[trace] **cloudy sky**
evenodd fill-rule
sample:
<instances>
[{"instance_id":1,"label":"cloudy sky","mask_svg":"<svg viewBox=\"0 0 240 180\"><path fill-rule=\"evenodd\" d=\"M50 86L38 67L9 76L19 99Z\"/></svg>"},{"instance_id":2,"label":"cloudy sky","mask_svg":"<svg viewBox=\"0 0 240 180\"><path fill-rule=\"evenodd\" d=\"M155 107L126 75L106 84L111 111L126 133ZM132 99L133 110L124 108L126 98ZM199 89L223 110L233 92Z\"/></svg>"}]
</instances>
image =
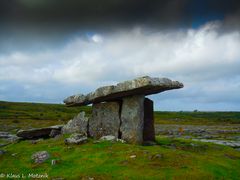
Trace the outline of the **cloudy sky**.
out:
<instances>
[{"instance_id":1,"label":"cloudy sky","mask_svg":"<svg viewBox=\"0 0 240 180\"><path fill-rule=\"evenodd\" d=\"M64 98L72 94L87 93L102 85L110 85L122 81L146 75L157 77L166 77L184 83L185 87L180 90L174 90L151 96L155 103L155 110L192 110L196 109L207 111L240 111L240 4L235 0L151 0L80 0L1 0L0 5L0 100L9 101L16 101L61 103Z\"/></svg>"}]
</instances>

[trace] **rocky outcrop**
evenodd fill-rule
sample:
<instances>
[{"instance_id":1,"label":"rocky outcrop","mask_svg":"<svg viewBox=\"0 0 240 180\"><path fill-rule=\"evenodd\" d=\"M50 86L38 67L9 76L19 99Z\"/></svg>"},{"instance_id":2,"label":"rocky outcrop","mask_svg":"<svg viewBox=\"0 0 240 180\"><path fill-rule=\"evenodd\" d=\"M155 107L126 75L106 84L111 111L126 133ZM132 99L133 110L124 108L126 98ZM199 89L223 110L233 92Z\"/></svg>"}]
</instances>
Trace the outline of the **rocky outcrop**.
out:
<instances>
[{"instance_id":1,"label":"rocky outcrop","mask_svg":"<svg viewBox=\"0 0 240 180\"><path fill-rule=\"evenodd\" d=\"M137 78L133 80L120 83L118 83L115 87L114 85L101 87L90 93L84 96L83 94L70 96L64 100L64 103L68 106L85 105L93 103L97 103L105 101L109 101L121 99L128 96L137 95L146 95L158 93L168 90L182 88L184 84L177 82L179 81L173 81L167 78L152 78L148 76L144 76L144 77Z\"/></svg>"},{"instance_id":2,"label":"rocky outcrop","mask_svg":"<svg viewBox=\"0 0 240 180\"><path fill-rule=\"evenodd\" d=\"M44 128L37 128L25 130L20 130L17 132L17 136L22 138L25 139L31 139L46 138L50 137L50 134L52 130L60 130L61 132L61 128L64 126L62 125L55 125L57 126L52 126Z\"/></svg>"},{"instance_id":3,"label":"rocky outcrop","mask_svg":"<svg viewBox=\"0 0 240 180\"><path fill-rule=\"evenodd\" d=\"M85 117L85 112L83 112L85 111L81 112L71 120L65 125L63 126L62 131L63 134L66 134L79 133L87 135L88 133L88 124L89 118L87 117Z\"/></svg>"},{"instance_id":4,"label":"rocky outcrop","mask_svg":"<svg viewBox=\"0 0 240 180\"><path fill-rule=\"evenodd\" d=\"M103 103L93 104L92 117L89 121L89 135L95 138L100 138L100 137L108 135L112 135L118 138L119 129L120 123L120 115L119 117L120 106L118 102L110 102L106 103Z\"/></svg>"}]
</instances>

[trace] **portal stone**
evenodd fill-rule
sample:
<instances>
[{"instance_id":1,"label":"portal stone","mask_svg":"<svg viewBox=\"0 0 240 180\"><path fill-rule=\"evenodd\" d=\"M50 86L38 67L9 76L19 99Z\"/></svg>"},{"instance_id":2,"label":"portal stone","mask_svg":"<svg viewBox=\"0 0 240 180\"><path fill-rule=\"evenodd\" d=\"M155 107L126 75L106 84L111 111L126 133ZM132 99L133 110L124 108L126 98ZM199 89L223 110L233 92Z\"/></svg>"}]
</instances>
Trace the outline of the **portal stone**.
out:
<instances>
[{"instance_id":1,"label":"portal stone","mask_svg":"<svg viewBox=\"0 0 240 180\"><path fill-rule=\"evenodd\" d=\"M92 118L89 119L89 135L97 139L102 137L103 136L112 135L118 138L118 136L120 125L120 117L119 113L120 109L120 104L117 102L107 102L105 103L101 103L93 104L92 109Z\"/></svg>"},{"instance_id":2,"label":"portal stone","mask_svg":"<svg viewBox=\"0 0 240 180\"><path fill-rule=\"evenodd\" d=\"M147 98L145 98L144 103L144 120L143 137L143 141L155 141L155 134L154 123L153 106L153 101Z\"/></svg>"},{"instance_id":3,"label":"portal stone","mask_svg":"<svg viewBox=\"0 0 240 180\"><path fill-rule=\"evenodd\" d=\"M121 125L120 130L121 134L121 138L127 142L135 144L142 144L143 140L143 136L144 116L144 95L135 95L137 96L132 96L124 98L123 98L121 114Z\"/></svg>"}]
</instances>

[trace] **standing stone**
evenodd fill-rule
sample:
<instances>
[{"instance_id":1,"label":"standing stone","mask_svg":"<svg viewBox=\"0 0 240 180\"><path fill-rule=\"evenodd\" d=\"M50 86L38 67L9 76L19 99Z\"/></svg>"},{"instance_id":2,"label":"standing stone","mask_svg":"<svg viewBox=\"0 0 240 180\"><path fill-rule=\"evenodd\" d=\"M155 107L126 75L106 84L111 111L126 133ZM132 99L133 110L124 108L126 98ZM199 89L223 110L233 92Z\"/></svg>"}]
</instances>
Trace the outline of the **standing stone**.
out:
<instances>
[{"instance_id":1,"label":"standing stone","mask_svg":"<svg viewBox=\"0 0 240 180\"><path fill-rule=\"evenodd\" d=\"M121 133L121 138L127 142L135 144L142 144L143 140L143 136L144 116L144 95L135 95L137 96L132 96L124 98L123 99L121 115L121 125L120 129Z\"/></svg>"},{"instance_id":2,"label":"standing stone","mask_svg":"<svg viewBox=\"0 0 240 180\"><path fill-rule=\"evenodd\" d=\"M144 103L144 120L143 137L143 141L155 141L155 133L154 124L153 107L153 101L147 98L145 98Z\"/></svg>"},{"instance_id":3,"label":"standing stone","mask_svg":"<svg viewBox=\"0 0 240 180\"><path fill-rule=\"evenodd\" d=\"M105 102L107 103L103 103L93 104L92 111L92 118L90 118L89 123L89 135L95 138L100 138L103 136L112 135L118 138L119 129L120 125L120 117L119 113L120 109L120 106L118 102Z\"/></svg>"},{"instance_id":4,"label":"standing stone","mask_svg":"<svg viewBox=\"0 0 240 180\"><path fill-rule=\"evenodd\" d=\"M89 118L87 117L85 117L85 112L83 112L85 111L81 112L71 120L64 126L63 125L62 132L64 134L66 134L79 133L87 135L88 133L88 124Z\"/></svg>"}]
</instances>

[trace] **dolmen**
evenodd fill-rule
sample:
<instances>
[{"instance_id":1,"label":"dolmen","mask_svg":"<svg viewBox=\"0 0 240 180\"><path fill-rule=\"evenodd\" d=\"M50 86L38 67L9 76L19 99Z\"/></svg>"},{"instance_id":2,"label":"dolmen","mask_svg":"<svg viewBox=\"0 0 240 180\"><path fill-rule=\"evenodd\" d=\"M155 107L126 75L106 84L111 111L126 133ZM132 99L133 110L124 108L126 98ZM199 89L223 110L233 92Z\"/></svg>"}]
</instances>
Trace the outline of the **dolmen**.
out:
<instances>
[{"instance_id":1,"label":"dolmen","mask_svg":"<svg viewBox=\"0 0 240 180\"><path fill-rule=\"evenodd\" d=\"M167 78L152 78L148 76L137 78L132 80L119 83L117 85L113 85L101 87L86 95L80 94L67 97L63 102L68 106L82 106L92 104L92 116L88 119L87 130L87 135L96 139L109 135L112 135L129 143L136 144L143 144L144 142L155 141L153 106L153 101L145 97L145 96L158 93L169 90L182 88L183 84L177 81L173 81Z\"/></svg>"}]
</instances>

